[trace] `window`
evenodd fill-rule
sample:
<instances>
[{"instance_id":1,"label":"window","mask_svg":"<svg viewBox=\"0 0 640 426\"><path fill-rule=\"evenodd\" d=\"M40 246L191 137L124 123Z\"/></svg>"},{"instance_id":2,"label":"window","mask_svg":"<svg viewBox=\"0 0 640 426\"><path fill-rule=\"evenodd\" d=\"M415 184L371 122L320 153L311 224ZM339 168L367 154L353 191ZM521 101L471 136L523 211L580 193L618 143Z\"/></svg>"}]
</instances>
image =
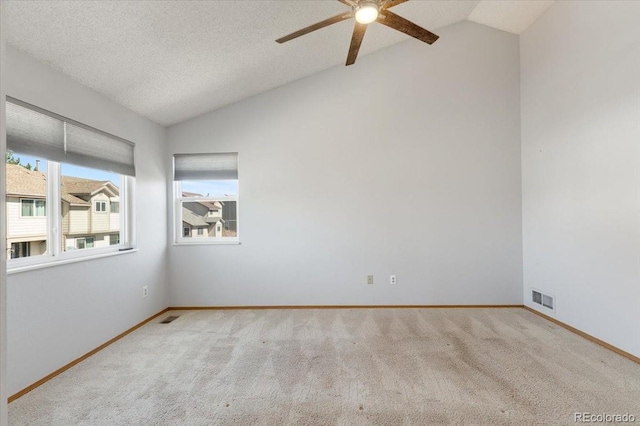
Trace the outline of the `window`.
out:
<instances>
[{"instance_id":1,"label":"window","mask_svg":"<svg viewBox=\"0 0 640 426\"><path fill-rule=\"evenodd\" d=\"M238 185L238 153L221 153L217 154L174 154L174 175L175 207L174 213L176 236L175 243L238 243ZM191 231L192 227L197 229L197 235L203 237L194 239ZM184 230L179 234L180 229Z\"/></svg>"},{"instance_id":2,"label":"window","mask_svg":"<svg viewBox=\"0 0 640 426\"><path fill-rule=\"evenodd\" d=\"M30 257L30 248L31 242L20 242L18 243L11 243L11 252L10 257L11 259L25 257Z\"/></svg>"},{"instance_id":3,"label":"window","mask_svg":"<svg viewBox=\"0 0 640 426\"><path fill-rule=\"evenodd\" d=\"M135 178L134 159L134 145L127 141L7 96L6 111L7 154L6 192L7 214L6 220L8 256L8 270L18 270L36 265L80 257L90 254L78 250L93 249L91 255L132 247L131 235L133 187Z\"/></svg>"},{"instance_id":4,"label":"window","mask_svg":"<svg viewBox=\"0 0 640 426\"><path fill-rule=\"evenodd\" d=\"M121 190L127 184L124 176L114 172L71 164L63 163L60 165L61 183L61 206L62 226L67 243L62 246L62 251L70 251L79 249L78 245L73 243L73 239L77 237L92 234L94 238L93 245L86 244L86 248L104 248L119 244L113 244L111 235L115 234L119 241L120 232L123 228L120 215L107 213L107 199L119 199Z\"/></svg>"},{"instance_id":5,"label":"window","mask_svg":"<svg viewBox=\"0 0 640 426\"><path fill-rule=\"evenodd\" d=\"M6 243L8 259L17 259L29 257L36 257L46 253L50 232L47 215L48 206L47 199L47 189L48 185L46 163L42 164L21 153L9 152L5 156L6 168L5 183L6 193ZM27 193L29 197L24 197Z\"/></svg>"},{"instance_id":6,"label":"window","mask_svg":"<svg viewBox=\"0 0 640 426\"><path fill-rule=\"evenodd\" d=\"M46 203L45 200L21 199L21 217L42 217L46 216L45 211L45 207Z\"/></svg>"},{"instance_id":7,"label":"window","mask_svg":"<svg viewBox=\"0 0 640 426\"><path fill-rule=\"evenodd\" d=\"M95 238L91 237L85 237L81 238L78 238L74 241L76 241L76 249L94 248L94 246Z\"/></svg>"}]
</instances>

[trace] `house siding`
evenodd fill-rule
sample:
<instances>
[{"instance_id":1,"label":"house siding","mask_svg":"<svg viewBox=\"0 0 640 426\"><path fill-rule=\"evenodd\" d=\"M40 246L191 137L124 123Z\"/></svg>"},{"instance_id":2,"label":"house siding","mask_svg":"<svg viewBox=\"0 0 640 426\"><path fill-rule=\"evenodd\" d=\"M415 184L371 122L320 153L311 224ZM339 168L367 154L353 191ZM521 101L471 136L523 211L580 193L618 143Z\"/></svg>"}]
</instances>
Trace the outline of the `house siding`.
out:
<instances>
[{"instance_id":1,"label":"house siding","mask_svg":"<svg viewBox=\"0 0 640 426\"><path fill-rule=\"evenodd\" d=\"M62 229L63 235L67 235L69 232L69 210L70 208L68 204L64 202L62 202L61 210L62 218Z\"/></svg>"},{"instance_id":2,"label":"house siding","mask_svg":"<svg viewBox=\"0 0 640 426\"><path fill-rule=\"evenodd\" d=\"M100 233L109 231L110 222L109 219L109 203L110 201L108 196L103 193L101 193L91 198L91 205L90 214L91 218L90 227L90 233ZM100 201L106 202L106 212L96 212L96 203Z\"/></svg>"},{"instance_id":3,"label":"house siding","mask_svg":"<svg viewBox=\"0 0 640 426\"><path fill-rule=\"evenodd\" d=\"M108 231L118 231L120 227L120 214L118 213L109 213L109 226Z\"/></svg>"},{"instance_id":4,"label":"house siding","mask_svg":"<svg viewBox=\"0 0 640 426\"><path fill-rule=\"evenodd\" d=\"M66 251L77 250L77 240L80 239L94 238L93 248L107 247L110 246L110 235L113 234L101 233L103 234L84 235L80 236L68 237L66 239Z\"/></svg>"},{"instance_id":5,"label":"house siding","mask_svg":"<svg viewBox=\"0 0 640 426\"><path fill-rule=\"evenodd\" d=\"M46 221L46 217L21 217L21 198L13 197L7 197L7 222L12 225L7 227L7 239L20 238L23 242L25 239L45 239L47 226ZM32 200L37 198L28 198Z\"/></svg>"},{"instance_id":6,"label":"house siding","mask_svg":"<svg viewBox=\"0 0 640 426\"><path fill-rule=\"evenodd\" d=\"M89 207L79 206L71 206L69 212L69 230L68 234L72 235L85 234L89 234L90 224L90 218Z\"/></svg>"},{"instance_id":7,"label":"house siding","mask_svg":"<svg viewBox=\"0 0 640 426\"><path fill-rule=\"evenodd\" d=\"M118 209L120 208L120 200L118 197L114 197L110 199L110 203L107 210L109 213L109 229L110 231L119 230L120 226L120 216L119 209L117 213L111 213L111 204L115 203L119 204Z\"/></svg>"}]
</instances>

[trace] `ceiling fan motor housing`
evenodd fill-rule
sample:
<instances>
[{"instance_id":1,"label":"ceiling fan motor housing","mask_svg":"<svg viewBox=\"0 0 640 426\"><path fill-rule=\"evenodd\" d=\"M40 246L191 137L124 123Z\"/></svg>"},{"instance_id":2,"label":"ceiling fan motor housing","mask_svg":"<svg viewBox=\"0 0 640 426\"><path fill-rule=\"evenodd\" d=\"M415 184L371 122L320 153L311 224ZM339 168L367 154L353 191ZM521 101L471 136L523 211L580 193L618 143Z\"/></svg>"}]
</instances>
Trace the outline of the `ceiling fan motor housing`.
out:
<instances>
[{"instance_id":1,"label":"ceiling fan motor housing","mask_svg":"<svg viewBox=\"0 0 640 426\"><path fill-rule=\"evenodd\" d=\"M367 5L373 6L379 9L381 4L381 2L377 0L361 0L356 3L356 8L358 8L358 9Z\"/></svg>"},{"instance_id":2,"label":"ceiling fan motor housing","mask_svg":"<svg viewBox=\"0 0 640 426\"><path fill-rule=\"evenodd\" d=\"M378 16L380 9L380 2L373 0L360 0L357 4L355 8L355 17L358 22L362 24L367 24L375 21Z\"/></svg>"}]
</instances>

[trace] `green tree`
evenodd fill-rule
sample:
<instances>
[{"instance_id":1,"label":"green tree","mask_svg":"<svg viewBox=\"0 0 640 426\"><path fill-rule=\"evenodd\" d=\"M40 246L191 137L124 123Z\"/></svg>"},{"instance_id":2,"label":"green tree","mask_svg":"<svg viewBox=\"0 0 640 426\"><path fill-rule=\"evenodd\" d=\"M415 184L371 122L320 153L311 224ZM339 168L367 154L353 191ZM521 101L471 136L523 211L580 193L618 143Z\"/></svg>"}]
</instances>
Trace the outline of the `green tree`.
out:
<instances>
[{"instance_id":1,"label":"green tree","mask_svg":"<svg viewBox=\"0 0 640 426\"><path fill-rule=\"evenodd\" d=\"M14 156L14 154L10 152L6 152L6 163L10 164L19 165L20 163L20 158Z\"/></svg>"},{"instance_id":2,"label":"green tree","mask_svg":"<svg viewBox=\"0 0 640 426\"><path fill-rule=\"evenodd\" d=\"M30 171L33 170L33 166L29 163L25 164L27 165L21 163L21 159L10 152L6 152L6 163L8 164L19 165L25 168Z\"/></svg>"}]
</instances>

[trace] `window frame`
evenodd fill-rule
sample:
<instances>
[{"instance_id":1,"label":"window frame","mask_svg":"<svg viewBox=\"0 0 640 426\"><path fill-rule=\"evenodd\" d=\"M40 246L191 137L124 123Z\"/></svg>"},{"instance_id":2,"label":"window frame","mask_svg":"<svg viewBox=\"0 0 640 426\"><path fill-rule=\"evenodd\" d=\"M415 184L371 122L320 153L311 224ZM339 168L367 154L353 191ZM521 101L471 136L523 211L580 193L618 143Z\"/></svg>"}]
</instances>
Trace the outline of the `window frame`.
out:
<instances>
[{"instance_id":1,"label":"window frame","mask_svg":"<svg viewBox=\"0 0 640 426\"><path fill-rule=\"evenodd\" d=\"M23 250L29 253L29 255L25 256L11 257L8 258L8 260L17 259L28 257L30 256L30 244L32 242L26 241L22 241L24 242L14 242L10 243L10 245L9 249L11 254L15 252L13 247L14 245L16 246L21 245L27 250Z\"/></svg>"},{"instance_id":2,"label":"window frame","mask_svg":"<svg viewBox=\"0 0 640 426\"><path fill-rule=\"evenodd\" d=\"M61 163L42 158L46 165L46 181L47 191L45 199L46 237L47 250L41 255L17 258L11 259L7 258L7 274L22 272L72 262L81 261L124 253L136 251L135 230L135 206L134 201L135 177L120 174L119 192L120 204L120 243L116 245L110 245L103 247L96 247L66 251L62 247L62 237L61 233L63 220L61 205L62 201L60 187L62 182L61 169Z\"/></svg>"},{"instance_id":3,"label":"window frame","mask_svg":"<svg viewBox=\"0 0 640 426\"><path fill-rule=\"evenodd\" d=\"M240 161L238 152L174 153L172 155L173 199L173 207L171 212L173 221L173 245L191 245L240 244L240 204L239 200L240 194L240 182L239 175ZM208 230L206 237L195 238L191 237L183 237L180 230L183 226L182 216L184 203L214 203L219 202L224 203L231 202L235 203L235 236L209 236ZM192 196L184 196L183 188L183 182L199 183L214 182L217 181L235 181L236 195L209 194L205 196L188 192ZM211 217L208 213L206 217Z\"/></svg>"},{"instance_id":4,"label":"window frame","mask_svg":"<svg viewBox=\"0 0 640 426\"><path fill-rule=\"evenodd\" d=\"M12 97L6 95L4 107L7 138L7 149L13 152L41 158L47 163L45 207L47 248L45 254L17 259L7 259L7 274L11 274L63 264L128 253L136 252L136 233L135 174L136 144L128 140ZM63 237L61 234L63 219L62 215L60 187L62 181L60 176L61 164L67 163L102 170L111 170L121 176L119 187L119 198L122 205L120 209L120 244L85 250L66 252L62 246ZM9 129L9 104L14 105L10 110L22 117L27 116L19 110L30 110L29 114L34 113L45 116L57 121L56 126L62 126L63 134L56 133L54 138L39 140L13 136L14 140L9 140L10 130L24 131L24 127L19 124L14 128ZM91 150L92 144L99 147L106 143L113 143L116 148L117 155L103 155L101 148ZM6 214L2 226L8 226ZM83 143L85 137L94 142Z\"/></svg>"},{"instance_id":5,"label":"window frame","mask_svg":"<svg viewBox=\"0 0 640 426\"><path fill-rule=\"evenodd\" d=\"M94 204L94 212L97 213L107 213L107 202L103 200L96 200ZM99 204L100 205L102 206L102 209L98 209Z\"/></svg>"},{"instance_id":6,"label":"window frame","mask_svg":"<svg viewBox=\"0 0 640 426\"><path fill-rule=\"evenodd\" d=\"M182 197L182 181L174 181L174 207L173 211L174 215L174 245L206 245L229 244L240 244L240 234L239 213L240 209L239 202L240 183L238 178L238 195L234 196L211 196L205 197L201 196L193 197ZM236 237L212 237L208 236L204 237L185 237L179 232L183 229L182 212L182 204L185 202L216 202L214 201L229 202L236 202Z\"/></svg>"},{"instance_id":7,"label":"window frame","mask_svg":"<svg viewBox=\"0 0 640 426\"><path fill-rule=\"evenodd\" d=\"M20 218L28 218L26 219L35 218L40 218L47 217L46 212L46 199L28 198L19 198L20 202ZM32 210L34 214L32 215L23 215L23 203L26 201L31 201L33 206ZM44 203L44 215L37 215L37 202L40 201Z\"/></svg>"}]
</instances>

